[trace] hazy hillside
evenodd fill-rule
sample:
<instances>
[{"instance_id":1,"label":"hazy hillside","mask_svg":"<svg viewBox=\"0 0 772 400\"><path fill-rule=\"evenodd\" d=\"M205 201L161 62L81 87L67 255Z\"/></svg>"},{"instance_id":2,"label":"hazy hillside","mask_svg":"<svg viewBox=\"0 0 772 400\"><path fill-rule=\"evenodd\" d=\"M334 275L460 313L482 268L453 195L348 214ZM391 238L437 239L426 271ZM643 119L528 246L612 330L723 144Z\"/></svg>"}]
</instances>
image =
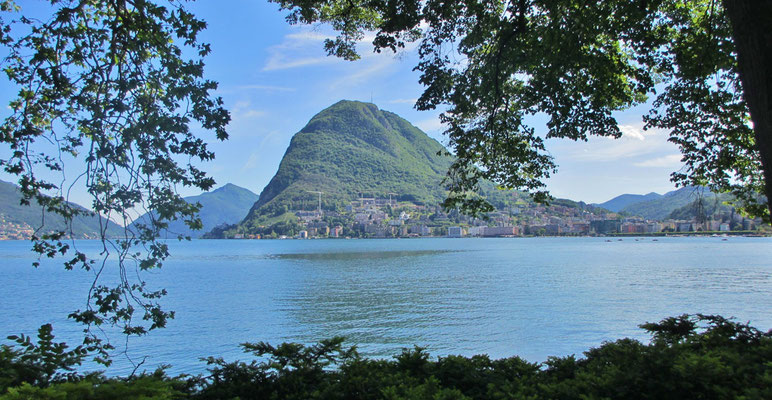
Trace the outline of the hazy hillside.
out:
<instances>
[{"instance_id":1,"label":"hazy hillside","mask_svg":"<svg viewBox=\"0 0 772 400\"><path fill-rule=\"evenodd\" d=\"M618 212L625 208L637 203L654 200L661 198L664 195L652 192L645 195L631 194L624 194L616 197L603 203L593 205L615 212Z\"/></svg>"},{"instance_id":2,"label":"hazy hillside","mask_svg":"<svg viewBox=\"0 0 772 400\"><path fill-rule=\"evenodd\" d=\"M160 237L190 236L192 238L198 238L219 225L237 223L244 218L252 205L258 200L258 195L246 189L230 183L210 192L206 192L196 196L191 196L183 198L190 203L199 202L203 208L198 212L204 227L200 230L193 230L188 227L181 220L171 222L168 229ZM142 215L134 224L144 221L146 217Z\"/></svg>"},{"instance_id":3,"label":"hazy hillside","mask_svg":"<svg viewBox=\"0 0 772 400\"><path fill-rule=\"evenodd\" d=\"M692 203L701 195L708 202L714 202L716 195L704 188L690 186L678 189L667 193L656 199L635 203L622 208L620 211L629 214L643 217L649 219L663 220L668 218L674 210L679 209Z\"/></svg>"},{"instance_id":4,"label":"hazy hillside","mask_svg":"<svg viewBox=\"0 0 772 400\"><path fill-rule=\"evenodd\" d=\"M718 213L728 213L732 211L732 206L726 204L726 202L733 200L735 198L730 194L720 194L717 196L709 196L702 201L701 208L704 217L711 217ZM672 211L668 217L669 219L686 220L697 219L700 208L698 205L698 201L696 199L688 204Z\"/></svg>"},{"instance_id":5,"label":"hazy hillside","mask_svg":"<svg viewBox=\"0 0 772 400\"><path fill-rule=\"evenodd\" d=\"M34 202L28 206L20 204L21 194L17 185L0 180L0 231L4 235L16 232L19 236L11 235L17 238L27 238L32 231L39 229L40 232L69 230L61 216L48 212L44 214L41 206ZM74 218L72 222L72 235L76 238L98 238L101 227L99 217L82 215ZM107 224L107 235L112 236L118 235L124 230L120 226L102 219L102 224ZM87 210L81 206L71 203L76 209Z\"/></svg>"}]
</instances>

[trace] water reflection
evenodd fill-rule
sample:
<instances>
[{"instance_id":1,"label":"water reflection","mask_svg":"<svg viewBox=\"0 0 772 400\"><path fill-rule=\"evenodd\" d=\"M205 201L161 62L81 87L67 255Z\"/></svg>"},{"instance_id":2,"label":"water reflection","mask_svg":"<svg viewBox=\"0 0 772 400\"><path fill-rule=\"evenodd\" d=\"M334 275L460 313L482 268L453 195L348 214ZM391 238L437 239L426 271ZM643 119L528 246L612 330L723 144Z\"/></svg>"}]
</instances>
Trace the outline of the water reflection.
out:
<instances>
[{"instance_id":1,"label":"water reflection","mask_svg":"<svg viewBox=\"0 0 772 400\"><path fill-rule=\"evenodd\" d=\"M382 260L394 258L404 258L426 256L432 256L445 253L461 252L452 250L403 250L399 251L358 251L340 252L318 253L288 253L271 255L270 257L277 259L319 261L357 261L359 262L367 260Z\"/></svg>"}]
</instances>

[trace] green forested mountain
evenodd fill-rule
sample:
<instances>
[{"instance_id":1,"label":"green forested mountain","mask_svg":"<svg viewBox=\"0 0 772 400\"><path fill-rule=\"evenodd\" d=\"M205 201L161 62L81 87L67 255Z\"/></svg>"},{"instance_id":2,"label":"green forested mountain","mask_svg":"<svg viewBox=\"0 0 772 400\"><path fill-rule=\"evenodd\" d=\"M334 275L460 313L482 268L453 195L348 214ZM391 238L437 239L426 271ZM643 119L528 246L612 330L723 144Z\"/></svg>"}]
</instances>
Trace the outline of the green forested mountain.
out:
<instances>
[{"instance_id":1,"label":"green forested mountain","mask_svg":"<svg viewBox=\"0 0 772 400\"><path fill-rule=\"evenodd\" d=\"M695 199L690 203L674 210L670 214L667 218L681 220L689 220L698 219L701 217L709 218L714 216L719 213L732 213L732 206L726 203L735 199L731 194L722 193L717 195L704 196L701 200L701 205L699 199Z\"/></svg>"},{"instance_id":2,"label":"green forested mountain","mask_svg":"<svg viewBox=\"0 0 772 400\"><path fill-rule=\"evenodd\" d=\"M651 200L634 203L622 208L621 212L646 218L660 220L667 219L675 210L680 209L691 204L701 196L706 204L715 202L716 195L705 188L700 187L688 186L667 193L658 198Z\"/></svg>"},{"instance_id":3,"label":"green forested mountain","mask_svg":"<svg viewBox=\"0 0 772 400\"><path fill-rule=\"evenodd\" d=\"M0 180L0 235L16 238L28 238L31 233L36 230L42 233L52 231L69 231L74 238L98 238L100 230L105 229L108 236L118 236L124 229L114 223L102 219L101 224L99 218L95 216L80 215L75 217L72 222L71 231L65 224L64 219L60 216L49 212L43 213L43 208L33 201L29 206L19 204L22 196L17 185ZM73 208L83 210L87 209L72 203Z\"/></svg>"},{"instance_id":4,"label":"green forested mountain","mask_svg":"<svg viewBox=\"0 0 772 400\"><path fill-rule=\"evenodd\" d=\"M623 194L616 197L603 203L595 204L597 206L614 212L618 212L623 209L634 204L658 199L664 196L657 193L652 192L645 195L631 194Z\"/></svg>"},{"instance_id":5,"label":"green forested mountain","mask_svg":"<svg viewBox=\"0 0 772 400\"><path fill-rule=\"evenodd\" d=\"M180 220L170 222L168 228L160 237L190 236L192 238L198 238L219 225L237 223L243 219L252 205L258 200L258 196L249 190L230 183L215 190L198 195L183 198L189 203L200 203L202 207L198 213L203 225L202 230L192 230ZM137 224L146 221L147 215L143 215L133 223Z\"/></svg>"},{"instance_id":6,"label":"green forested mountain","mask_svg":"<svg viewBox=\"0 0 772 400\"><path fill-rule=\"evenodd\" d=\"M353 101L340 101L313 117L305 127L293 137L276 174L265 188L245 219L244 224L256 224L290 210L317 208L317 192L322 192L322 208L328 210L339 209L360 196L388 198L390 192L397 200L434 205L441 203L447 195L441 183L451 162L451 157L437 154L446 151L442 145L396 114L381 110L372 104Z\"/></svg>"}]
</instances>

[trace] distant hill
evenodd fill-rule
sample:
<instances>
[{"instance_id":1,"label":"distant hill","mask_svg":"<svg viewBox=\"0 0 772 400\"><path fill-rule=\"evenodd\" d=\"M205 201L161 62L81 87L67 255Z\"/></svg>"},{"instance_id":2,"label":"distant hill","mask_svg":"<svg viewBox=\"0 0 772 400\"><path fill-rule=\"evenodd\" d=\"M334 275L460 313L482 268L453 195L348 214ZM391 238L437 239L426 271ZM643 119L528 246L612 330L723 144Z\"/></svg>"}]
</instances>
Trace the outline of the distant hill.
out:
<instances>
[{"instance_id":1,"label":"distant hill","mask_svg":"<svg viewBox=\"0 0 772 400\"><path fill-rule=\"evenodd\" d=\"M624 194L616 197L603 203L593 205L615 212L619 212L626 207L632 206L634 204L658 199L664 196L657 193L652 192L645 195L631 194Z\"/></svg>"},{"instance_id":2,"label":"distant hill","mask_svg":"<svg viewBox=\"0 0 772 400\"><path fill-rule=\"evenodd\" d=\"M701 209L704 217L710 218L711 217L718 213L728 213L732 211L732 206L725 203L734 200L734 197L730 194L719 194L716 196L708 196L702 200ZM700 207L698 207L698 200L696 199L688 204L672 211L668 217L669 219L684 220L691 220L697 218Z\"/></svg>"},{"instance_id":3,"label":"distant hill","mask_svg":"<svg viewBox=\"0 0 772 400\"><path fill-rule=\"evenodd\" d=\"M713 203L717 195L705 188L688 186L667 193L658 198L646 201L638 202L629 205L619 210L621 212L642 217L649 219L663 220L669 218L673 211L680 209L691 204L701 195L707 203Z\"/></svg>"},{"instance_id":4,"label":"distant hill","mask_svg":"<svg viewBox=\"0 0 772 400\"><path fill-rule=\"evenodd\" d=\"M333 105L314 116L304 128L294 135L275 175L262 192L258 201L254 204L244 222L256 224L291 210L304 209L313 210L317 207L318 195L312 192L322 192L322 208L328 210L340 209L360 196L387 198L391 196L400 201L409 201L419 204L437 205L446 198L446 192L441 183L452 161L451 157L437 154L446 152L442 145L396 114L381 110L373 104L344 100Z\"/></svg>"},{"instance_id":5,"label":"distant hill","mask_svg":"<svg viewBox=\"0 0 772 400\"><path fill-rule=\"evenodd\" d=\"M7 238L26 239L36 230L40 232L59 231L69 231L63 217L49 212L43 213L43 208L34 201L28 206L19 204L22 197L18 185L0 180L0 235ZM98 217L82 215L74 218L72 222L72 237L77 238L96 238L100 236L100 222ZM108 236L118 236L124 229L112 222L102 220L103 224L107 224L106 232ZM74 208L85 211L88 209L70 202Z\"/></svg>"},{"instance_id":6,"label":"distant hill","mask_svg":"<svg viewBox=\"0 0 772 400\"><path fill-rule=\"evenodd\" d=\"M202 207L198 214L204 227L200 230L192 230L180 220L170 222L168 229L160 236L172 238L179 235L194 238L199 238L209 231L220 225L237 223L245 217L250 208L259 198L256 194L247 189L229 183L210 192L206 192L196 196L191 196L183 198L189 203L200 203ZM132 225L146 221L147 216L143 215L135 221Z\"/></svg>"}]
</instances>

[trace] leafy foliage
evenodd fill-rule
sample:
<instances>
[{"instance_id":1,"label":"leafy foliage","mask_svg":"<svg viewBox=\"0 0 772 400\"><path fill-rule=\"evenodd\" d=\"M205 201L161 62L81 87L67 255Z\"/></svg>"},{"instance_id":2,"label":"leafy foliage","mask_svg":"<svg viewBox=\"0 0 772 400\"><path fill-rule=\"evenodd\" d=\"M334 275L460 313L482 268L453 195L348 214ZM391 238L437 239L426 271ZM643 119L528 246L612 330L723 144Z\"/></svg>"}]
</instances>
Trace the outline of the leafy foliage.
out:
<instances>
[{"instance_id":1,"label":"leafy foliage","mask_svg":"<svg viewBox=\"0 0 772 400\"><path fill-rule=\"evenodd\" d=\"M0 399L39 398L112 398L269 399L554 399L684 399L689 398L762 400L772 397L772 332L762 332L750 326L718 316L697 314L667 318L659 322L640 325L653 336L649 345L629 338L608 342L585 352L583 357L553 357L541 364L528 362L518 357L493 360L486 355L440 357L434 360L423 348L405 349L391 360L362 358L354 347L343 347L343 338L335 338L308 346L291 342L273 346L263 342L241 344L245 351L258 358L248 362L228 362L220 358L208 357L209 372L206 376L169 378L161 371L128 378L105 378L98 374L46 383L22 379L14 381ZM1 358L0 376L8 376L8 372L18 368L18 358ZM4 346L4 354L19 351Z\"/></svg>"},{"instance_id":2,"label":"leafy foliage","mask_svg":"<svg viewBox=\"0 0 772 400\"><path fill-rule=\"evenodd\" d=\"M47 324L39 327L37 343L32 342L31 337L23 335L8 337L17 344L13 347L5 345L0 346L0 400L19 399L166 399L180 398L184 391L190 392L192 384L176 378L168 378L161 369L152 374L142 374L125 378L105 378L101 373L95 372L84 375L76 371L88 355L102 350L98 346L86 347L80 345L70 351L65 343L55 342L51 324Z\"/></svg>"},{"instance_id":3,"label":"leafy foliage","mask_svg":"<svg viewBox=\"0 0 772 400\"><path fill-rule=\"evenodd\" d=\"M75 371L75 367L81 364L86 355L96 349L79 346L71 350L67 350L68 346L64 343L55 343L51 325L47 324L39 327L37 343L32 342L32 338L24 335L16 336L9 336L8 339L13 340L20 349L14 348L4 345L0 349L0 362L2 366L2 374L0 378L0 391L25 383L36 386L45 387L53 383L59 383L78 379L79 375Z\"/></svg>"},{"instance_id":4,"label":"leafy foliage","mask_svg":"<svg viewBox=\"0 0 772 400\"><path fill-rule=\"evenodd\" d=\"M584 358L567 357L551 358L542 365L528 362L517 357L493 360L484 355L470 357L450 356L434 360L421 348L407 349L390 361L362 359L353 347L344 351L338 338L308 348L295 344L285 344L275 348L265 344L245 345L247 349L269 357L265 361L249 363L226 363L218 359L209 359L213 366L210 384L199 393L200 398L268 398L367 399L371 398L408 399L489 399L512 398L535 399L586 399L591 398L634 399L734 398L763 399L772 394L769 375L772 358L772 332L765 332L715 315L683 315L640 326L654 336L648 345L629 338L607 343L584 353Z\"/></svg>"},{"instance_id":5,"label":"leafy foliage","mask_svg":"<svg viewBox=\"0 0 772 400\"><path fill-rule=\"evenodd\" d=\"M477 209L486 207L483 201L463 195L476 189L483 178L503 187L527 189L538 200L547 199L544 182L557 167L543 145L545 137L587 141L589 136L622 136L613 112L644 103L651 94L657 94L652 112L645 118L646 126L672 130L670 140L680 146L687 168L671 175L676 184L706 186L718 191L731 191L744 202L748 212L769 216L769 202L758 193L770 195L772 176L772 152L766 81L770 69L764 53L769 51L768 35L772 20L768 4L713 0L603 1L589 3L573 0L468 1L460 2L397 0L344 1L336 0L273 0L290 12L289 23L329 23L341 34L324 44L329 54L356 60L355 44L366 31L375 31L374 51L397 50L412 41L419 41L419 81L426 87L415 106L422 111L447 106L441 118L448 127L445 133L456 156L448 178L451 194L446 205ZM548 118L545 132L537 132L527 117L544 113ZM742 49L745 63L761 73L745 74L742 85L737 53ZM736 34L743 31L760 46L737 47ZM750 128L749 98L755 100L754 128ZM724 6L731 7L734 27ZM761 96L744 96L754 91Z\"/></svg>"},{"instance_id":6,"label":"leafy foliage","mask_svg":"<svg viewBox=\"0 0 772 400\"><path fill-rule=\"evenodd\" d=\"M45 257L68 253L67 269L78 267L95 273L86 307L69 315L86 326L86 346L103 343L92 328L104 324L120 325L126 334L142 334L165 325L174 314L163 310L157 301L165 292L147 287L139 272L161 266L168 253L167 245L155 239L159 230L167 226L168 221L181 216L191 227L201 225L195 214L197 207L183 201L174 189L179 185L208 189L215 183L193 163L214 158L203 139L192 133L195 126L214 132L217 139L225 139L229 116L220 99L210 95L216 84L203 78L203 58L211 49L197 40L197 35L206 26L175 0L166 6L150 0L50 0L51 18L41 20L25 17L13 0L1 0L0 5L0 43L8 52L1 65L9 83L19 90L16 98L10 102L11 114L0 124L0 140L10 148L10 156L0 162L5 171L18 176L25 205L35 201L49 212L63 216L69 225L75 216L84 212L65 201L71 186L84 183L93 200L91 207L106 228L108 219L115 218L128 225L134 209L146 208L157 212L157 218L140 227L138 235L127 231L121 240L105 241L101 254L94 259L64 241L68 229L33 237L33 249ZM108 258L117 254L118 283L102 282L102 271L114 264Z\"/></svg>"}]
</instances>

